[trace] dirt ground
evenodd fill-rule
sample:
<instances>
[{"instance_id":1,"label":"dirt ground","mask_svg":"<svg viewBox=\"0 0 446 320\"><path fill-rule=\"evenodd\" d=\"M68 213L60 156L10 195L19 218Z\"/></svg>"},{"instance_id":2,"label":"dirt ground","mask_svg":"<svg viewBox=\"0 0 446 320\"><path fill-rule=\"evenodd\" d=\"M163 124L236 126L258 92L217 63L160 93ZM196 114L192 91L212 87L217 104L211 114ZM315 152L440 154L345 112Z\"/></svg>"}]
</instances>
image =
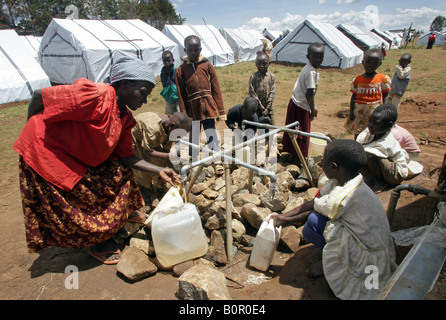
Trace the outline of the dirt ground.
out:
<instances>
[{"instance_id":1,"label":"dirt ground","mask_svg":"<svg viewBox=\"0 0 446 320\"><path fill-rule=\"evenodd\" d=\"M58 248L49 248L37 253L28 253L26 245L17 169L12 170L0 170L0 208L1 212L0 239L2 246L0 264L0 299L7 300L79 300L83 299L124 300L176 300L177 280L170 272L159 272L155 275L137 282L128 281L118 274L115 266L102 265L82 250L70 250ZM239 250L233 261L221 270L228 275L229 292L234 300L303 300L336 299L324 278L310 279L305 276L305 269L320 258L320 252L314 246L306 244L295 254L277 254L269 271L265 273L257 272L248 267L249 249ZM409 96L400 109L399 123L414 134L419 141L422 152L419 159L424 167L423 173L407 183L416 184L431 189L435 187L438 177L437 173L429 174L435 169L441 166L445 152L446 128L445 123L446 93L430 93L423 96ZM429 199L406 192L402 192L392 225L392 231L425 224L423 214L425 208L429 203ZM335 137L344 134L342 113L339 109L340 101L318 101L320 111L319 116L313 123L313 131L330 133ZM67 289L65 285L70 275L65 271L67 266L75 266L79 272L79 289ZM443 271L438 284L429 299L446 299L446 282ZM387 208L391 191L386 191L378 195L384 207ZM401 262L410 248L397 248L398 258L397 264ZM277 123L284 124L284 114L277 114Z\"/></svg>"}]
</instances>

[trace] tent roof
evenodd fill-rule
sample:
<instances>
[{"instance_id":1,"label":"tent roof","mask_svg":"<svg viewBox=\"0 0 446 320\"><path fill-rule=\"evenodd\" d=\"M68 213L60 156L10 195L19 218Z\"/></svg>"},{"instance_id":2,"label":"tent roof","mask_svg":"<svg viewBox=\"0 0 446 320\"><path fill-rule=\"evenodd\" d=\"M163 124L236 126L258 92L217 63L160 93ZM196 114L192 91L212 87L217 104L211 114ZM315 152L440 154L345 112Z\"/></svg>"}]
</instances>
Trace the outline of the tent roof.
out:
<instances>
[{"instance_id":1,"label":"tent roof","mask_svg":"<svg viewBox=\"0 0 446 320\"><path fill-rule=\"evenodd\" d=\"M307 51L303 49L312 43L317 42L323 43L326 49L324 59L322 66L338 67L343 69L354 66L362 61L363 55L363 51L359 49L356 45L334 26L330 24L311 20L305 20L281 41L272 51L272 57L273 61L285 61L297 63L307 63L308 59L306 57Z\"/></svg>"},{"instance_id":2,"label":"tent roof","mask_svg":"<svg viewBox=\"0 0 446 320\"><path fill-rule=\"evenodd\" d=\"M445 34L442 33L437 31L434 31L435 35L436 35L436 39L434 43L434 45L443 45L443 44L445 40ZM429 36L433 32L429 32L418 38L417 45L427 45Z\"/></svg>"},{"instance_id":3,"label":"tent roof","mask_svg":"<svg viewBox=\"0 0 446 320\"><path fill-rule=\"evenodd\" d=\"M0 30L0 103L29 100L34 91L51 85L47 76L18 35L14 30Z\"/></svg>"},{"instance_id":4,"label":"tent roof","mask_svg":"<svg viewBox=\"0 0 446 320\"><path fill-rule=\"evenodd\" d=\"M219 67L229 65L234 63L234 55L233 51L227 42L218 30L213 25L166 25L161 32L177 44L181 53L184 53L184 39L190 35L196 35L201 39L202 53L214 66Z\"/></svg>"},{"instance_id":5,"label":"tent roof","mask_svg":"<svg viewBox=\"0 0 446 320\"><path fill-rule=\"evenodd\" d=\"M82 76L96 82L102 82L108 76L111 64L122 56L130 56L138 58L148 63L156 74L160 73L162 66L161 56L163 51L168 50L172 51L174 57L179 56L178 46L158 30L138 19L126 20L94 20L72 19L53 19L43 35L39 52L39 58L42 66L53 81L59 83L72 83ZM69 68L67 72L64 68Z\"/></svg>"},{"instance_id":6,"label":"tent roof","mask_svg":"<svg viewBox=\"0 0 446 320\"><path fill-rule=\"evenodd\" d=\"M381 44L380 42L373 38L358 27L353 25L341 24L340 24L336 27L343 32L347 33L349 37L350 37L356 40L352 42L357 41L367 48L366 49L376 48L380 48Z\"/></svg>"},{"instance_id":7,"label":"tent roof","mask_svg":"<svg viewBox=\"0 0 446 320\"><path fill-rule=\"evenodd\" d=\"M258 52L263 48L263 43L260 39L266 39L261 33L255 30L245 29L240 28L236 29L228 28L221 28L220 31L223 36L234 52L234 56L239 62L255 60Z\"/></svg>"},{"instance_id":8,"label":"tent roof","mask_svg":"<svg viewBox=\"0 0 446 320\"><path fill-rule=\"evenodd\" d=\"M383 43L384 43L386 51L390 49L390 44L384 39L377 34L373 32L362 26L356 26L357 28L361 30L371 38L378 42L381 47L382 42Z\"/></svg>"},{"instance_id":9,"label":"tent roof","mask_svg":"<svg viewBox=\"0 0 446 320\"><path fill-rule=\"evenodd\" d=\"M388 35L382 31L377 29L372 29L371 31L375 33L380 37L384 39L390 46L393 44L393 39Z\"/></svg>"}]
</instances>

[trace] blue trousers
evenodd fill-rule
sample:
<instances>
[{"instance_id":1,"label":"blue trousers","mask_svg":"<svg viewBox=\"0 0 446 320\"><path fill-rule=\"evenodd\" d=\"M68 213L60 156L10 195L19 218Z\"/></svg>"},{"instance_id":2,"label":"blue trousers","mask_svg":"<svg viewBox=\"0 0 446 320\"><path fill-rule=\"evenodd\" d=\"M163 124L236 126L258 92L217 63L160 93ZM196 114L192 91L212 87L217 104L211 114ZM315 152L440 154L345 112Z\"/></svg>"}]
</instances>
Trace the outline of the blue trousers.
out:
<instances>
[{"instance_id":1,"label":"blue trousers","mask_svg":"<svg viewBox=\"0 0 446 320\"><path fill-rule=\"evenodd\" d=\"M319 247L322 248L324 247L326 243L323 234L326 224L329 219L315 211L313 211L309 216L307 220L302 231L303 236L310 242Z\"/></svg>"},{"instance_id":2,"label":"blue trousers","mask_svg":"<svg viewBox=\"0 0 446 320\"><path fill-rule=\"evenodd\" d=\"M194 144L200 145L200 141L201 127L204 130L207 137L207 148L216 151L220 150L219 142L217 136L215 125L215 119L206 119L199 121L193 121L189 135L189 141ZM198 157L199 153L197 149L190 147L189 149L189 153L193 158Z\"/></svg>"}]
</instances>

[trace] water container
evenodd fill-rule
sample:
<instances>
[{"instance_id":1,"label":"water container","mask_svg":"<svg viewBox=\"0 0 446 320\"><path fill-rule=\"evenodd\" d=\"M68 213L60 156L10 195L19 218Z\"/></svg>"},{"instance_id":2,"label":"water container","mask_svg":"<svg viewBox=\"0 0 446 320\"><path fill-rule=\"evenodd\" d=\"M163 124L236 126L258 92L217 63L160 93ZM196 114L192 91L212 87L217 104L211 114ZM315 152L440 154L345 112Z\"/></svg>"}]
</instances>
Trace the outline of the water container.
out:
<instances>
[{"instance_id":1,"label":"water container","mask_svg":"<svg viewBox=\"0 0 446 320\"><path fill-rule=\"evenodd\" d=\"M322 156L324 152L325 148L327 144L327 140L319 139L314 137L310 137L310 142L309 146L308 155L313 157ZM322 137L326 137L324 134L316 132L312 132L312 134L321 136Z\"/></svg>"},{"instance_id":2,"label":"water container","mask_svg":"<svg viewBox=\"0 0 446 320\"><path fill-rule=\"evenodd\" d=\"M144 223L146 227L151 228L151 225L153 217L157 212L166 210L167 209L171 207L177 207L181 206L184 202L183 195L183 191L181 187L180 186L176 187L172 186L168 191L163 197L154 210L150 213L148 217Z\"/></svg>"},{"instance_id":3,"label":"water container","mask_svg":"<svg viewBox=\"0 0 446 320\"><path fill-rule=\"evenodd\" d=\"M185 203L178 207L173 206L157 212L153 217L151 232L155 251L158 260L162 266L169 267L179 263L205 255L208 249L208 244L196 206L190 203Z\"/></svg>"},{"instance_id":4,"label":"water container","mask_svg":"<svg viewBox=\"0 0 446 320\"><path fill-rule=\"evenodd\" d=\"M245 147L237 149L235 152L235 157L239 160L246 163L250 164L250 150L249 146L245 146Z\"/></svg>"},{"instance_id":5,"label":"water container","mask_svg":"<svg viewBox=\"0 0 446 320\"><path fill-rule=\"evenodd\" d=\"M260 227L256 236L250 259L250 266L262 271L267 271L269 267L273 257L279 241L282 227L274 227L274 221L272 218L268 223L269 215L262 223Z\"/></svg>"}]
</instances>

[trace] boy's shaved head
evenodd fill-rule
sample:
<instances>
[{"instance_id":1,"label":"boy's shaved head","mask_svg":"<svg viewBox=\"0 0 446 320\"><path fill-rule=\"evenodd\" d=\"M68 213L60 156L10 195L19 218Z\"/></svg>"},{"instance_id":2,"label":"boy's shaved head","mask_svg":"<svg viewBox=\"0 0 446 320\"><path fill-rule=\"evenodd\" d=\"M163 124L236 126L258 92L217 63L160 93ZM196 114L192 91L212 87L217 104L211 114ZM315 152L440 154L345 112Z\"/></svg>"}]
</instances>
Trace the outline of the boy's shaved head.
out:
<instances>
[{"instance_id":1,"label":"boy's shaved head","mask_svg":"<svg viewBox=\"0 0 446 320\"><path fill-rule=\"evenodd\" d=\"M307 49L307 54L310 55L311 53L323 51L325 50L324 45L321 43L313 43L309 45Z\"/></svg>"},{"instance_id":2,"label":"boy's shaved head","mask_svg":"<svg viewBox=\"0 0 446 320\"><path fill-rule=\"evenodd\" d=\"M364 58L362 59L366 60L369 56L375 55L373 56L377 56L382 60L383 57L382 52L380 49L373 48L368 50L364 53Z\"/></svg>"},{"instance_id":3,"label":"boy's shaved head","mask_svg":"<svg viewBox=\"0 0 446 320\"><path fill-rule=\"evenodd\" d=\"M187 36L184 40L184 47L187 47L188 45L193 43L196 44L196 43L201 44L201 41L199 37L195 35L191 35Z\"/></svg>"},{"instance_id":4,"label":"boy's shaved head","mask_svg":"<svg viewBox=\"0 0 446 320\"><path fill-rule=\"evenodd\" d=\"M358 142L354 140L346 139L338 139L340 140L335 140L329 143L326 148L324 154L324 161L334 162L341 166L345 167L350 172L356 172L364 166L367 162L367 156L365 151L362 145Z\"/></svg>"},{"instance_id":5,"label":"boy's shaved head","mask_svg":"<svg viewBox=\"0 0 446 320\"><path fill-rule=\"evenodd\" d=\"M413 56L409 53L405 53L401 55L400 59L407 60L407 61L411 61L412 57Z\"/></svg>"}]
</instances>

